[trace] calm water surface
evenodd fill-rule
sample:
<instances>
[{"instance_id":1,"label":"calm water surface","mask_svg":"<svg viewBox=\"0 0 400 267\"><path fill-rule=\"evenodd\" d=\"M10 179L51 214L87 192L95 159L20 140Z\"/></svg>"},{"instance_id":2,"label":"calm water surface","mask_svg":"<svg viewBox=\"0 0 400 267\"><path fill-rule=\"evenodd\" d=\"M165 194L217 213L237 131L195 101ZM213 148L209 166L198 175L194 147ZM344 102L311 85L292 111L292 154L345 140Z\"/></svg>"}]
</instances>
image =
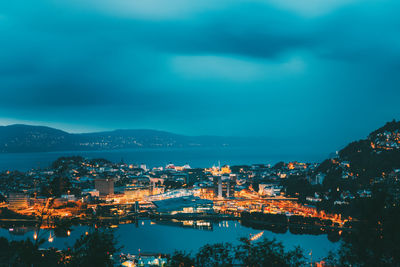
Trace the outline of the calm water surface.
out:
<instances>
[{"instance_id":1,"label":"calm water surface","mask_svg":"<svg viewBox=\"0 0 400 267\"><path fill-rule=\"evenodd\" d=\"M122 252L129 253L137 253L139 249L143 252L172 253L175 250L183 250L195 252L201 247L206 244L212 244L224 242L230 242L238 245L238 239L242 237L249 237L250 234L256 234L261 231L243 226L238 222L232 221L216 222L212 223L212 230L203 230L190 228L186 228L172 225L153 223L149 220L142 220L134 224L124 224L115 229L115 234L119 242L123 247ZM340 242L333 243L327 239L327 235L294 235L288 231L283 234L278 234L267 231L265 231L263 236L270 239L275 238L283 243L286 249L291 249L297 246L301 246L305 251L307 255L312 250L313 254L313 258L317 259L326 256L330 250L336 249L340 246ZM67 248L72 246L77 238L88 230L89 226L75 226L72 231L70 237L55 237L52 243L46 242L43 247ZM6 237L10 240L22 240L28 238L32 239L34 233L33 229L27 230L22 233L16 234L17 228L10 232L9 229L0 229L0 236ZM44 231L42 237L48 238L50 232Z\"/></svg>"},{"instance_id":2,"label":"calm water surface","mask_svg":"<svg viewBox=\"0 0 400 267\"><path fill-rule=\"evenodd\" d=\"M109 151L77 151L55 152L27 153L16 153L0 154L0 170L18 170L25 171L34 168L45 168L58 158L62 156L69 156L78 155L89 158L104 158L114 162L119 162L122 160L127 163L144 163L151 167L158 166L164 166L171 162L177 165L182 165L187 163L193 167L209 167L218 163L231 165L263 163L264 164L274 164L280 161L292 161L294 160L306 162L319 162L325 159L327 155L315 154L302 155L290 154L283 154L272 152L267 148L263 147L234 147L226 147L224 148L170 148L166 149L162 148L152 149L145 148L141 149L117 150Z\"/></svg>"}]
</instances>

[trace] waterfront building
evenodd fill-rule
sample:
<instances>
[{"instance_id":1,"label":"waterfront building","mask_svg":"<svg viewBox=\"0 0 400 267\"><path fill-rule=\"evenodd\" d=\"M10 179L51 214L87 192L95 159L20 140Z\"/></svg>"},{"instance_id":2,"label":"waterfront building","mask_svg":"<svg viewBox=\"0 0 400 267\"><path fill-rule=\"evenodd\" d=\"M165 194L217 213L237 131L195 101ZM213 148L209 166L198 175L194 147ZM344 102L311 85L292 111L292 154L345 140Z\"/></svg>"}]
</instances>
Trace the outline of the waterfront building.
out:
<instances>
[{"instance_id":1,"label":"waterfront building","mask_svg":"<svg viewBox=\"0 0 400 267\"><path fill-rule=\"evenodd\" d=\"M182 197L172 198L161 200L157 200L152 202L156 207L158 213L165 215L188 214L207 214L214 213L213 205L213 201L199 198L194 196L184 196Z\"/></svg>"},{"instance_id":2,"label":"waterfront building","mask_svg":"<svg viewBox=\"0 0 400 267\"><path fill-rule=\"evenodd\" d=\"M153 201L162 200L166 199L183 197L188 196L193 196L194 192L193 190L183 189L177 189L175 190L171 190L161 194L153 195L147 198L148 201Z\"/></svg>"}]
</instances>

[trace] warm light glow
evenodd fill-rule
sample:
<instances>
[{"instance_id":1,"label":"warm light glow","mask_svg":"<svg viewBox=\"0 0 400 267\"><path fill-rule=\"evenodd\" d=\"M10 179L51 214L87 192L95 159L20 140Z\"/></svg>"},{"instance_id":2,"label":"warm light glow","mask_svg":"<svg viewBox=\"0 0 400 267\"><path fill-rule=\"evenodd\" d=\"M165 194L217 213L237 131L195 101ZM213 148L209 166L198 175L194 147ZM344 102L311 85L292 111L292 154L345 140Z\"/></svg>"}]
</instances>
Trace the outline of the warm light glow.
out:
<instances>
[{"instance_id":1,"label":"warm light glow","mask_svg":"<svg viewBox=\"0 0 400 267\"><path fill-rule=\"evenodd\" d=\"M53 242L54 238L52 236L50 232L50 235L48 239L48 242L51 242L49 243Z\"/></svg>"},{"instance_id":2,"label":"warm light glow","mask_svg":"<svg viewBox=\"0 0 400 267\"><path fill-rule=\"evenodd\" d=\"M261 237L264 233L264 231L263 231L255 235L253 235L250 239L250 241L254 241L260 239L258 238L262 238Z\"/></svg>"}]
</instances>

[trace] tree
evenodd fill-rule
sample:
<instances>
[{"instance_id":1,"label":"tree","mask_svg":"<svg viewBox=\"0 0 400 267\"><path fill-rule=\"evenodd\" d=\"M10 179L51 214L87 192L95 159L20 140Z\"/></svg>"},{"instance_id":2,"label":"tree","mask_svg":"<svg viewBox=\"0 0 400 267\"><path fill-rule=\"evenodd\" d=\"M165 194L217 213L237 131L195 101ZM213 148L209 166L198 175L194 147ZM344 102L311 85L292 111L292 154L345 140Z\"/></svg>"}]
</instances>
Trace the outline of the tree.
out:
<instances>
[{"instance_id":1,"label":"tree","mask_svg":"<svg viewBox=\"0 0 400 267\"><path fill-rule=\"evenodd\" d=\"M219 243L212 245L206 245L202 247L196 255L196 262L197 266L210 267L226 267L233 266L234 258L234 249L231 243Z\"/></svg>"},{"instance_id":2,"label":"tree","mask_svg":"<svg viewBox=\"0 0 400 267\"><path fill-rule=\"evenodd\" d=\"M299 196L304 199L305 199L306 196L313 195L315 191L313 187L306 178L305 176L291 176L286 179L285 179L280 183L285 187L287 196L295 196L293 197Z\"/></svg>"},{"instance_id":3,"label":"tree","mask_svg":"<svg viewBox=\"0 0 400 267\"><path fill-rule=\"evenodd\" d=\"M242 244L237 247L236 252L236 259L240 262L245 266L259 267L278 266L302 266L306 264L305 259L302 250L298 247L291 251L285 252L283 244L281 242L277 242L275 239L271 240L265 239L259 242L252 242L247 239L243 238L241 240Z\"/></svg>"},{"instance_id":4,"label":"tree","mask_svg":"<svg viewBox=\"0 0 400 267\"><path fill-rule=\"evenodd\" d=\"M400 266L400 248L398 245L400 242L400 233L397 228L400 224L400 208L398 204L383 188L377 188L373 187L373 198L364 200L359 207L358 223L352 224L352 231L343 236L344 241L336 256L336 265L341 266Z\"/></svg>"},{"instance_id":5,"label":"tree","mask_svg":"<svg viewBox=\"0 0 400 267\"><path fill-rule=\"evenodd\" d=\"M242 237L240 245L234 246L229 243L220 243L212 245L206 245L201 248L196 255L196 266L209 267L226 266L224 267L233 266L265 267L272 266L302 266L306 264L305 258L301 249L297 247L293 250L286 252L282 243L275 240L271 240L265 239L259 242L254 242ZM180 265L184 267L189 265Z\"/></svg>"},{"instance_id":6,"label":"tree","mask_svg":"<svg viewBox=\"0 0 400 267\"><path fill-rule=\"evenodd\" d=\"M43 250L39 250L39 246L44 242L34 243L29 239L24 240L20 241L13 241L9 242L6 238L0 237L0 266L53 266L60 265L61 254L54 249Z\"/></svg>"},{"instance_id":7,"label":"tree","mask_svg":"<svg viewBox=\"0 0 400 267\"><path fill-rule=\"evenodd\" d=\"M73 266L95 266L99 267L106 266L113 266L113 262L111 256L121 249L116 247L117 243L115 239L113 231L109 229L93 229L90 233L83 235L75 242L71 257L71 262L69 263Z\"/></svg>"},{"instance_id":8,"label":"tree","mask_svg":"<svg viewBox=\"0 0 400 267\"><path fill-rule=\"evenodd\" d=\"M169 264L169 266L174 267L190 267L195 265L195 261L191 256L190 254L183 251L175 251L171 257Z\"/></svg>"}]
</instances>

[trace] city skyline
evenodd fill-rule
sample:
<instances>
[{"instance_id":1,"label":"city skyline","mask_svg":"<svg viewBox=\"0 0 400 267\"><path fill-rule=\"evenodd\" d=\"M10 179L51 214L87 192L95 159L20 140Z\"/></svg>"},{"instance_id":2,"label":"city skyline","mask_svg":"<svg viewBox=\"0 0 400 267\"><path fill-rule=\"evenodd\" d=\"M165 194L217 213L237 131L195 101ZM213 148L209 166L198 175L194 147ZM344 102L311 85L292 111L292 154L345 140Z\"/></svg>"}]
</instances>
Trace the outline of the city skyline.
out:
<instances>
[{"instance_id":1,"label":"city skyline","mask_svg":"<svg viewBox=\"0 0 400 267\"><path fill-rule=\"evenodd\" d=\"M400 266L400 237L397 233L400 223L400 46L400 2L392 0L89 0L0 1L0 266L249 266Z\"/></svg>"},{"instance_id":2,"label":"city skyline","mask_svg":"<svg viewBox=\"0 0 400 267\"><path fill-rule=\"evenodd\" d=\"M369 132L400 115L396 102L400 98L398 71L399 56L397 26L400 22L395 11L399 4L394 1L303 1L300 5L294 1L197 1L147 2L115 1L111 4L105 1L62 1L56 2L48 0L37 3L0 3L0 29L5 39L0 45L0 80L2 96L0 100L0 125L19 123L50 126L71 132L89 132L119 129L154 129L189 135L246 136L261 136L267 139L306 143L327 153L336 150L350 141L364 138Z\"/></svg>"}]
</instances>

